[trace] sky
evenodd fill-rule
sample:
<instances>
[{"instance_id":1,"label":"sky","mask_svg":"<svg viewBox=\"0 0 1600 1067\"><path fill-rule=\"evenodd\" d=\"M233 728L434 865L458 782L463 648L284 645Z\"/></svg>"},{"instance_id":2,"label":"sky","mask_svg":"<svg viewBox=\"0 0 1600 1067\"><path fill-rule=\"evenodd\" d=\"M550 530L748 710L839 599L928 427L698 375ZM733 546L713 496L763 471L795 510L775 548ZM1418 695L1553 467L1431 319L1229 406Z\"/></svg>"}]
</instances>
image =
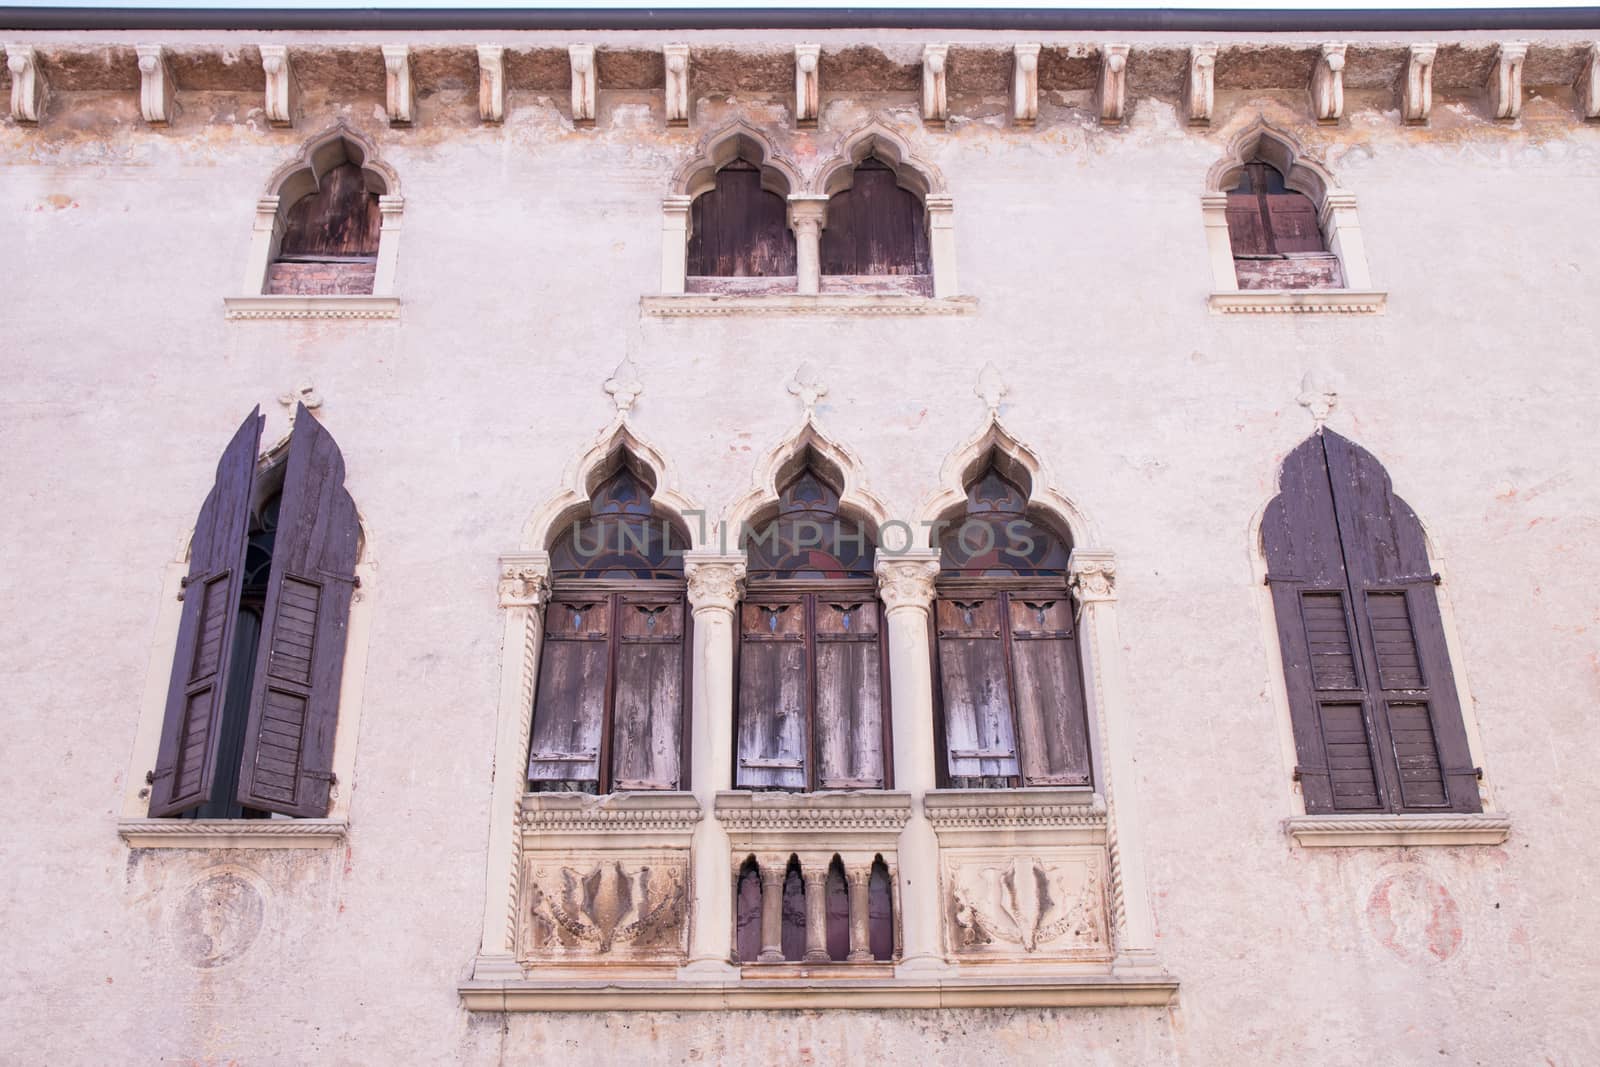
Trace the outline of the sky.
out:
<instances>
[{"instance_id":1,"label":"sky","mask_svg":"<svg viewBox=\"0 0 1600 1067\"><path fill-rule=\"evenodd\" d=\"M394 9L418 8L585 9L698 9L773 7L821 9L848 8L979 8L989 6L1035 9L1066 9L1089 8L1134 10L1175 9L1337 10L1519 8L1564 8L1594 6L1598 0L1538 0L1529 3L1512 0L1411 0L1400 4L1363 0L1300 0L1296 2L1250 2L1246 0L1090 0L1083 2L1041 2L1037 0L1000 0L992 5L979 0L884 0L868 4L855 0L814 0L808 3L785 0L767 5L757 0L573 0L566 2L542 2L538 0L469 0L453 3L448 0L236 0L229 2L194 0L0 0L0 7L49 6L83 8L125 7L144 8L241 8L270 9L369 8Z\"/></svg>"}]
</instances>

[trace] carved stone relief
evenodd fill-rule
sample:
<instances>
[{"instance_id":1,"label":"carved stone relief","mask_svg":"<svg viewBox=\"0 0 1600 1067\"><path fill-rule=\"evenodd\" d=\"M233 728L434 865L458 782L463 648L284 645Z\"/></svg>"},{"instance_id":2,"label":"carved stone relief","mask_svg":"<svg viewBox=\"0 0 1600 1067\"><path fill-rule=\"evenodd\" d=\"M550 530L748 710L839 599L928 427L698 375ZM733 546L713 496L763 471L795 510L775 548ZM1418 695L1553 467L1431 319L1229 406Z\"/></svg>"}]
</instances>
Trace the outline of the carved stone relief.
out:
<instances>
[{"instance_id":1,"label":"carved stone relief","mask_svg":"<svg viewBox=\"0 0 1600 1067\"><path fill-rule=\"evenodd\" d=\"M579 854L536 852L525 856L517 938L519 961L594 963L681 962L687 955L688 860L686 852L610 851Z\"/></svg>"},{"instance_id":2,"label":"carved stone relief","mask_svg":"<svg viewBox=\"0 0 1600 1067\"><path fill-rule=\"evenodd\" d=\"M266 913L266 889L253 875L235 867L224 867L210 871L188 888L175 903L168 919L168 932L171 943L181 958L192 967L203 970L225 967L244 956L260 936Z\"/></svg>"},{"instance_id":3,"label":"carved stone relief","mask_svg":"<svg viewBox=\"0 0 1600 1067\"><path fill-rule=\"evenodd\" d=\"M1106 850L1095 845L1054 849L990 850L950 850L943 855L947 932L951 953L965 959L1101 959L1111 957L1105 900Z\"/></svg>"}]
</instances>

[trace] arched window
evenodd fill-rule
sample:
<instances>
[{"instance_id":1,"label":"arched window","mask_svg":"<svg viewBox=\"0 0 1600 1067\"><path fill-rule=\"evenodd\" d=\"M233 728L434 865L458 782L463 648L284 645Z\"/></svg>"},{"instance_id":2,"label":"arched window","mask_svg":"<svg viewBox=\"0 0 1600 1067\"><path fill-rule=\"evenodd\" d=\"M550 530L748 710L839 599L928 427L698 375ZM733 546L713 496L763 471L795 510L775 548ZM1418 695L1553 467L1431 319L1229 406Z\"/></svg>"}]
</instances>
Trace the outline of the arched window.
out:
<instances>
[{"instance_id":1,"label":"arched window","mask_svg":"<svg viewBox=\"0 0 1600 1067\"><path fill-rule=\"evenodd\" d=\"M1318 207L1311 197L1287 187L1282 172L1270 163L1259 159L1242 167L1237 185L1227 193L1227 222L1240 288L1248 289L1339 288L1344 282L1338 257L1330 253L1318 221Z\"/></svg>"},{"instance_id":2,"label":"arched window","mask_svg":"<svg viewBox=\"0 0 1600 1067\"><path fill-rule=\"evenodd\" d=\"M1332 431L1322 430L1297 447L1284 461L1278 490L1263 519L1262 533L1297 750L1298 772L1308 813L1481 811L1479 792L1444 635L1431 566L1420 522L1394 490L1378 459Z\"/></svg>"},{"instance_id":3,"label":"arched window","mask_svg":"<svg viewBox=\"0 0 1600 1067\"><path fill-rule=\"evenodd\" d=\"M551 546L551 595L546 611L528 767L529 790L599 792L686 788L683 722L689 645L682 558L688 539L674 522L652 514L651 489L645 474L624 463L592 492L588 515L569 526Z\"/></svg>"},{"instance_id":4,"label":"arched window","mask_svg":"<svg viewBox=\"0 0 1600 1067\"><path fill-rule=\"evenodd\" d=\"M944 761L943 776L951 787L1090 786L1093 780L1074 606L1066 584L1070 544L1027 513L1026 471L1010 472L998 456L968 485L966 511L942 530L935 620Z\"/></svg>"},{"instance_id":5,"label":"arched window","mask_svg":"<svg viewBox=\"0 0 1600 1067\"><path fill-rule=\"evenodd\" d=\"M786 198L767 188L760 168L739 157L717 170L712 188L693 200L687 249L688 291L695 292L716 288L708 279L781 277L792 280L796 273L796 240L788 225Z\"/></svg>"},{"instance_id":6,"label":"arched window","mask_svg":"<svg viewBox=\"0 0 1600 1067\"><path fill-rule=\"evenodd\" d=\"M277 254L269 270L266 292L273 294L372 294L377 264L380 224L379 193L369 187L365 172L354 163L345 162L320 175L317 187L287 207L283 221L283 233Z\"/></svg>"},{"instance_id":7,"label":"arched window","mask_svg":"<svg viewBox=\"0 0 1600 1067\"><path fill-rule=\"evenodd\" d=\"M873 154L856 163L847 186L832 194L827 204L827 222L819 243L822 275L861 278L890 276L904 280L909 287L932 294L932 261L923 203L918 194L900 183L899 173Z\"/></svg>"},{"instance_id":8,"label":"arched window","mask_svg":"<svg viewBox=\"0 0 1600 1067\"><path fill-rule=\"evenodd\" d=\"M754 526L747 539L747 584L741 611L735 786L742 789L807 791L885 787L888 783L888 719L883 682L885 648L873 569L876 542L866 525L840 513L839 490L817 455L808 452L800 469L781 488L775 514Z\"/></svg>"}]
</instances>

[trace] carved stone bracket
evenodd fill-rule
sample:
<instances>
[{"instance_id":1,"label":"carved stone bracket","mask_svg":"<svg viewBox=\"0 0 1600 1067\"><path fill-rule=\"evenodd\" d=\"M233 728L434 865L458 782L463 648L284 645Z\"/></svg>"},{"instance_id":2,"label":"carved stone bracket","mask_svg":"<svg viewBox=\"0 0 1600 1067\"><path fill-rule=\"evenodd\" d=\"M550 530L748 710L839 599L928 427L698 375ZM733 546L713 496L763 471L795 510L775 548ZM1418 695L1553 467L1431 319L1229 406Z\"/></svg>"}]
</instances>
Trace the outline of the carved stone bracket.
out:
<instances>
[{"instance_id":1,"label":"carved stone bracket","mask_svg":"<svg viewBox=\"0 0 1600 1067\"><path fill-rule=\"evenodd\" d=\"M265 79L264 108L269 124L280 127L293 126L298 104L298 85L291 62L287 46L279 45L259 45Z\"/></svg>"},{"instance_id":2,"label":"carved stone bracket","mask_svg":"<svg viewBox=\"0 0 1600 1067\"><path fill-rule=\"evenodd\" d=\"M407 126L413 122L414 95L409 50L407 45L382 45L382 53L386 74L386 109L390 124L396 126Z\"/></svg>"},{"instance_id":3,"label":"carved stone bracket","mask_svg":"<svg viewBox=\"0 0 1600 1067\"><path fill-rule=\"evenodd\" d=\"M1124 121L1126 104L1127 65L1131 47L1126 44L1105 44L1102 49L1098 96L1100 122L1104 125L1119 125Z\"/></svg>"},{"instance_id":4,"label":"carved stone bracket","mask_svg":"<svg viewBox=\"0 0 1600 1067\"><path fill-rule=\"evenodd\" d=\"M1488 91L1491 115L1495 120L1512 121L1520 117L1522 106L1522 81L1523 67L1529 45L1525 42L1507 42L1501 44L1488 80Z\"/></svg>"},{"instance_id":5,"label":"carved stone bracket","mask_svg":"<svg viewBox=\"0 0 1600 1067\"><path fill-rule=\"evenodd\" d=\"M1069 558L1070 585L1079 602L1116 600L1115 583L1115 560L1112 552L1074 549Z\"/></svg>"},{"instance_id":6,"label":"carved stone bracket","mask_svg":"<svg viewBox=\"0 0 1600 1067\"><path fill-rule=\"evenodd\" d=\"M161 45L136 45L136 51L141 80L140 99L141 113L146 122L152 125L165 125L171 122L174 114L174 83L166 61L165 48Z\"/></svg>"},{"instance_id":7,"label":"carved stone bracket","mask_svg":"<svg viewBox=\"0 0 1600 1067\"><path fill-rule=\"evenodd\" d=\"M10 113L14 122L30 125L38 123L43 115L48 95L48 86L43 73L39 67L36 52L32 46L12 44L5 46L7 65L11 78Z\"/></svg>"},{"instance_id":8,"label":"carved stone bracket","mask_svg":"<svg viewBox=\"0 0 1600 1067\"><path fill-rule=\"evenodd\" d=\"M547 554L540 552L503 555L500 559L500 575L498 587L499 606L503 608L537 608L542 605L548 592L549 559Z\"/></svg>"},{"instance_id":9,"label":"carved stone bracket","mask_svg":"<svg viewBox=\"0 0 1600 1067\"><path fill-rule=\"evenodd\" d=\"M1344 116L1344 74L1347 45L1338 41L1322 44L1319 56L1313 69L1310 88L1314 115L1320 124L1333 124L1339 122Z\"/></svg>"},{"instance_id":10,"label":"carved stone bracket","mask_svg":"<svg viewBox=\"0 0 1600 1067\"><path fill-rule=\"evenodd\" d=\"M742 593L742 585L746 571L744 555L723 555L690 553L685 555L685 571L688 587L688 600L696 614L706 611L734 612Z\"/></svg>"},{"instance_id":11,"label":"carved stone bracket","mask_svg":"<svg viewBox=\"0 0 1600 1067\"><path fill-rule=\"evenodd\" d=\"M597 86L595 48L592 44L573 44L568 46L571 74L571 100L572 118L575 125L592 125L596 120L597 97Z\"/></svg>"},{"instance_id":12,"label":"carved stone bracket","mask_svg":"<svg viewBox=\"0 0 1600 1067\"><path fill-rule=\"evenodd\" d=\"M796 89L795 112L796 125L800 128L816 127L819 113L819 92L818 71L820 56L820 44L796 44L795 49L795 83Z\"/></svg>"},{"instance_id":13,"label":"carved stone bracket","mask_svg":"<svg viewBox=\"0 0 1600 1067\"><path fill-rule=\"evenodd\" d=\"M1585 121L1600 121L1600 42L1589 46L1587 57L1582 71L1576 84L1580 113Z\"/></svg>"},{"instance_id":14,"label":"carved stone bracket","mask_svg":"<svg viewBox=\"0 0 1600 1067\"><path fill-rule=\"evenodd\" d=\"M935 583L940 567L937 553L893 556L880 553L875 568L879 582L880 596L884 603L886 613L892 614L900 610L913 609L927 612L935 596Z\"/></svg>"},{"instance_id":15,"label":"carved stone bracket","mask_svg":"<svg viewBox=\"0 0 1600 1067\"><path fill-rule=\"evenodd\" d=\"M477 45L479 75L479 113L481 122L494 124L503 122L505 113L505 88L504 47L496 45Z\"/></svg>"},{"instance_id":16,"label":"carved stone bracket","mask_svg":"<svg viewBox=\"0 0 1600 1067\"><path fill-rule=\"evenodd\" d=\"M1021 126L1030 126L1036 123L1039 109L1038 96L1038 60L1042 45L1036 43L1015 44L1013 52L1012 92L1014 124Z\"/></svg>"},{"instance_id":17,"label":"carved stone bracket","mask_svg":"<svg viewBox=\"0 0 1600 1067\"><path fill-rule=\"evenodd\" d=\"M1214 44L1202 44L1191 47L1184 99L1188 122L1192 125L1208 125L1211 121L1214 109L1215 67L1218 46Z\"/></svg>"},{"instance_id":18,"label":"carved stone bracket","mask_svg":"<svg viewBox=\"0 0 1600 1067\"><path fill-rule=\"evenodd\" d=\"M1438 45L1432 43L1411 44L1402 97L1402 121L1408 124L1421 125L1429 122L1432 100L1432 73Z\"/></svg>"},{"instance_id":19,"label":"carved stone bracket","mask_svg":"<svg viewBox=\"0 0 1600 1067\"><path fill-rule=\"evenodd\" d=\"M663 47L665 78L665 121L668 126L688 126L690 105L689 84L689 73L690 49L688 44L670 44Z\"/></svg>"},{"instance_id":20,"label":"carved stone bracket","mask_svg":"<svg viewBox=\"0 0 1600 1067\"><path fill-rule=\"evenodd\" d=\"M924 124L934 127L942 127L948 121L948 97L946 72L949 46L944 44L925 45L922 60L922 107Z\"/></svg>"}]
</instances>

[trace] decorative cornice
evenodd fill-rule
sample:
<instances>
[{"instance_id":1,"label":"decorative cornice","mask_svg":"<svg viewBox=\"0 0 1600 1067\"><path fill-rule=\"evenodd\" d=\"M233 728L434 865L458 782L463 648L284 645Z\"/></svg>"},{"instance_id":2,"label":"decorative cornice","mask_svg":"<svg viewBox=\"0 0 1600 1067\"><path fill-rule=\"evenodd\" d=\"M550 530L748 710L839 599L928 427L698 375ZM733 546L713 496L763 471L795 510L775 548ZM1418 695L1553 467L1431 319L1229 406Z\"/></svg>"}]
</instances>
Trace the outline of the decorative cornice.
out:
<instances>
[{"instance_id":1,"label":"decorative cornice","mask_svg":"<svg viewBox=\"0 0 1600 1067\"><path fill-rule=\"evenodd\" d=\"M730 832L756 833L771 832L801 833L880 832L898 832L910 818L910 796L902 793L786 794L732 792L717 794L715 816Z\"/></svg>"},{"instance_id":2,"label":"decorative cornice","mask_svg":"<svg viewBox=\"0 0 1600 1067\"><path fill-rule=\"evenodd\" d=\"M1497 813L1445 813L1437 815L1312 815L1293 817L1285 820L1285 828L1296 843L1304 847L1349 847L1499 845L1507 839L1510 831L1510 816Z\"/></svg>"},{"instance_id":3,"label":"decorative cornice","mask_svg":"<svg viewBox=\"0 0 1600 1067\"><path fill-rule=\"evenodd\" d=\"M1384 312L1388 295L1381 291L1331 290L1241 290L1230 292L1213 292L1209 298L1209 306L1215 314L1303 314L1320 313L1343 314L1370 314Z\"/></svg>"},{"instance_id":4,"label":"decorative cornice","mask_svg":"<svg viewBox=\"0 0 1600 1067\"><path fill-rule=\"evenodd\" d=\"M642 314L654 317L721 317L746 314L780 316L942 316L975 314L978 307L977 298L969 296L934 298L904 294L859 294L821 293L817 294L671 294L643 296L640 303Z\"/></svg>"},{"instance_id":5,"label":"decorative cornice","mask_svg":"<svg viewBox=\"0 0 1600 1067\"><path fill-rule=\"evenodd\" d=\"M296 295L262 295L224 298L226 318L230 320L303 319L393 320L400 318L400 299L392 296L340 295L300 296Z\"/></svg>"},{"instance_id":6,"label":"decorative cornice","mask_svg":"<svg viewBox=\"0 0 1600 1067\"><path fill-rule=\"evenodd\" d=\"M581 796L579 805L551 805L554 796L564 800L566 796L558 794L532 794L524 797L519 819L524 832L539 834L671 834L688 835L702 818L702 810L690 794L663 794L640 801L640 794L631 795L622 805L613 803L614 799Z\"/></svg>"},{"instance_id":7,"label":"decorative cornice","mask_svg":"<svg viewBox=\"0 0 1600 1067\"><path fill-rule=\"evenodd\" d=\"M1106 827L1107 815L1102 803L933 803L925 799L925 810L929 821L936 831L954 829L1032 830L1045 829L1100 829Z\"/></svg>"},{"instance_id":8,"label":"decorative cornice","mask_svg":"<svg viewBox=\"0 0 1600 1067\"><path fill-rule=\"evenodd\" d=\"M332 848L343 842L348 832L348 821L341 819L179 819L127 818L118 821L117 830L120 837L132 848L235 849L271 849Z\"/></svg>"}]
</instances>

